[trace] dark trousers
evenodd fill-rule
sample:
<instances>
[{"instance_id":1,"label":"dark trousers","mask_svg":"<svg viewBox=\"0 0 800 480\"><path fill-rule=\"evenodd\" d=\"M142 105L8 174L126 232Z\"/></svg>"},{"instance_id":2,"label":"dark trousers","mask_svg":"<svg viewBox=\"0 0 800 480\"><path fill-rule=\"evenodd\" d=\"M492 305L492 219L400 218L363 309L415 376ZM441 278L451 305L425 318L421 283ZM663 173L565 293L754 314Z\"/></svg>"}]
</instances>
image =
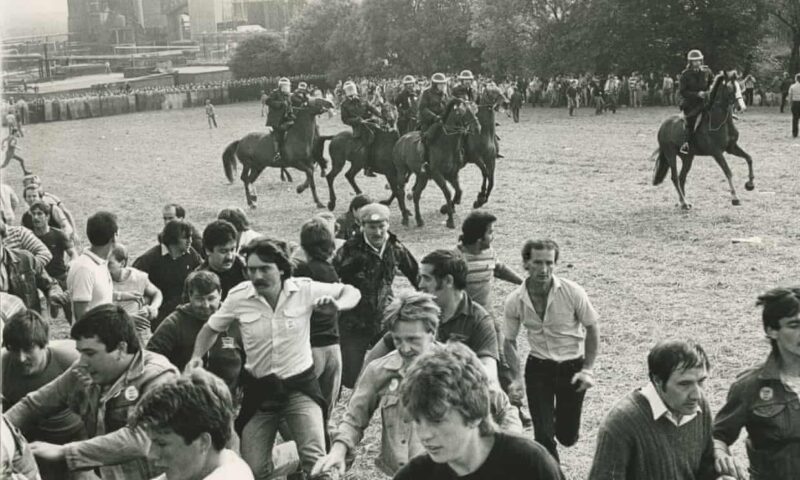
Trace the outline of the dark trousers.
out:
<instances>
[{"instance_id":1,"label":"dark trousers","mask_svg":"<svg viewBox=\"0 0 800 480\"><path fill-rule=\"evenodd\" d=\"M525 381L529 407L533 423L535 440L542 445L558 460L556 438L563 446L572 446L577 442L579 435L580 421L585 391L579 393L571 383L572 377L583 368L583 358L558 363L529 356L525 368Z\"/></svg>"},{"instance_id":2,"label":"dark trousers","mask_svg":"<svg viewBox=\"0 0 800 480\"><path fill-rule=\"evenodd\" d=\"M786 105L788 96L788 92L784 92L781 96L780 112L783 113L784 113L784 109Z\"/></svg>"},{"instance_id":3,"label":"dark trousers","mask_svg":"<svg viewBox=\"0 0 800 480\"><path fill-rule=\"evenodd\" d=\"M753 105L754 95L754 88L746 88L744 94L744 95L746 106L751 106Z\"/></svg>"},{"instance_id":4,"label":"dark trousers","mask_svg":"<svg viewBox=\"0 0 800 480\"><path fill-rule=\"evenodd\" d=\"M374 345L375 335L358 331L348 330L344 330L340 332L340 341L342 361L342 385L350 389L353 389L363 366L364 359L366 352Z\"/></svg>"},{"instance_id":5,"label":"dark trousers","mask_svg":"<svg viewBox=\"0 0 800 480\"><path fill-rule=\"evenodd\" d=\"M798 125L800 122L800 101L793 101L791 106L792 116L792 135L795 139L798 137Z\"/></svg>"},{"instance_id":6,"label":"dark trousers","mask_svg":"<svg viewBox=\"0 0 800 480\"><path fill-rule=\"evenodd\" d=\"M519 123L520 115L520 108L518 107L512 107L512 110L513 120L515 123Z\"/></svg>"}]
</instances>

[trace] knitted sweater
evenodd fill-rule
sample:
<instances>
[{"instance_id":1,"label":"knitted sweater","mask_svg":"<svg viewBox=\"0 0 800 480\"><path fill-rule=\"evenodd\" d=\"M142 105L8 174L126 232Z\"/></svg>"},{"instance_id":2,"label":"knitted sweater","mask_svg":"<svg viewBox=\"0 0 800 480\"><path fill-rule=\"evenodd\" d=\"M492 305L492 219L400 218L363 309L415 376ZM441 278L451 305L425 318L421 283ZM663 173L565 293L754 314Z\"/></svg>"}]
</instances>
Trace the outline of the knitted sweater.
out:
<instances>
[{"instance_id":1,"label":"knitted sweater","mask_svg":"<svg viewBox=\"0 0 800 480\"><path fill-rule=\"evenodd\" d=\"M698 480L715 479L712 432L712 412L704 398L701 405L702 413L686 424L678 428L664 416L655 421L648 401L638 389L619 401L611 410L599 430L596 451L589 480Z\"/></svg>"}]
</instances>

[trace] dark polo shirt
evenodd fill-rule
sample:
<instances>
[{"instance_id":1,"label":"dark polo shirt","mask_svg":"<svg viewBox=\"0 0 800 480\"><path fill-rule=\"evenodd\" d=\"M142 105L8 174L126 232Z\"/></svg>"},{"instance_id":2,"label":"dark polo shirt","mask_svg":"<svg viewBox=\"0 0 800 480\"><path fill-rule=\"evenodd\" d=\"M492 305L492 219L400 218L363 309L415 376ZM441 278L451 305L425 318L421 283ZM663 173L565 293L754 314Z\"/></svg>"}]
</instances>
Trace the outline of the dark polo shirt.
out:
<instances>
[{"instance_id":1,"label":"dark polo shirt","mask_svg":"<svg viewBox=\"0 0 800 480\"><path fill-rule=\"evenodd\" d=\"M156 320L151 323L151 329L155 331L160 322L175 310L177 306L181 304L185 278L203 262L202 258L192 246L180 257L173 259L164 245L158 244L147 251L133 262L132 266L147 273L151 282L162 292L163 302Z\"/></svg>"},{"instance_id":2,"label":"dark polo shirt","mask_svg":"<svg viewBox=\"0 0 800 480\"><path fill-rule=\"evenodd\" d=\"M209 264L207 258L195 271L207 271L215 273L219 277L221 285L221 299L223 300L227 297L229 290L247 279L245 275L245 265L241 258L237 255L235 256L233 265L229 270L222 272L213 269ZM188 296L188 292L184 292L187 296Z\"/></svg>"},{"instance_id":3,"label":"dark polo shirt","mask_svg":"<svg viewBox=\"0 0 800 480\"><path fill-rule=\"evenodd\" d=\"M499 356L496 333L493 322L488 313L482 306L472 300L465 292L459 304L454 315L440 324L437 333L437 341L444 343L451 340L462 342L476 353L477 357L490 357L497 360ZM384 335L383 341L389 350L394 350L395 346L390 332Z\"/></svg>"}]
</instances>

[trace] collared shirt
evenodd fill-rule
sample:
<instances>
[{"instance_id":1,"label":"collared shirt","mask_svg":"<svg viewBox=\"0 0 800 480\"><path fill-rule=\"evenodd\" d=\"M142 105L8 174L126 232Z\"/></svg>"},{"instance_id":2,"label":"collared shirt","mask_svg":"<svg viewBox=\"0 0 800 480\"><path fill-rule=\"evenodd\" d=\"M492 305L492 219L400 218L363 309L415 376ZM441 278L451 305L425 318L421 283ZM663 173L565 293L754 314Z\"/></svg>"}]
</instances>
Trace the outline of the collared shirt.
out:
<instances>
[{"instance_id":1,"label":"collared shirt","mask_svg":"<svg viewBox=\"0 0 800 480\"><path fill-rule=\"evenodd\" d=\"M362 232L363 237L366 245L374 252L380 257L382 258L385 250L388 239L388 235L384 240L380 248L377 248L371 243L366 234Z\"/></svg>"},{"instance_id":2,"label":"collared shirt","mask_svg":"<svg viewBox=\"0 0 800 480\"><path fill-rule=\"evenodd\" d=\"M515 325L523 325L527 330L527 336L530 347L530 354L536 358L560 362L577 359L584 355L586 327L596 325L599 317L583 288L574 282L554 275L548 296L544 320L536 313L524 282L507 297L505 307L506 324Z\"/></svg>"},{"instance_id":3,"label":"collared shirt","mask_svg":"<svg viewBox=\"0 0 800 480\"><path fill-rule=\"evenodd\" d=\"M253 377L260 378L273 374L283 379L302 373L313 365L310 341L310 322L315 300L323 296L339 297L346 285L340 283L322 283L313 281L307 278L289 278L284 281L275 309L258 293L250 281L243 282L232 289L218 311L208 319L208 325L217 332L226 331L233 322L239 322L246 357L245 368Z\"/></svg>"},{"instance_id":4,"label":"collared shirt","mask_svg":"<svg viewBox=\"0 0 800 480\"><path fill-rule=\"evenodd\" d=\"M796 82L789 87L787 99L790 102L800 102L800 82Z\"/></svg>"},{"instance_id":5,"label":"collared shirt","mask_svg":"<svg viewBox=\"0 0 800 480\"><path fill-rule=\"evenodd\" d=\"M650 406L653 416L653 420L657 420L663 417L667 418L672 424L678 427L685 425L694 419L703 411L699 404L691 415L682 416L678 419L668 408L659 395L651 381L646 386L642 387L640 391L642 395L646 398Z\"/></svg>"},{"instance_id":6,"label":"collared shirt","mask_svg":"<svg viewBox=\"0 0 800 480\"><path fill-rule=\"evenodd\" d=\"M87 310L103 304L109 304L113 302L113 281L107 266L107 260L101 258L91 251L87 249L71 264L67 278L67 285L73 302L88 302Z\"/></svg>"}]
</instances>

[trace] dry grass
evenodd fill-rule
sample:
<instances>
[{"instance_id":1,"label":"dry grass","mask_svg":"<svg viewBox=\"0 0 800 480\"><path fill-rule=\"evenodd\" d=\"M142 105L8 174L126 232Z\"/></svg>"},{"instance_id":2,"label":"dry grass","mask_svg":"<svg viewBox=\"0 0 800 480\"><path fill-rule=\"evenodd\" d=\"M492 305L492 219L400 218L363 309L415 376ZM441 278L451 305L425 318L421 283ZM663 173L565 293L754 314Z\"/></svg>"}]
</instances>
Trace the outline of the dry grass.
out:
<instances>
[{"instance_id":1,"label":"dry grass","mask_svg":"<svg viewBox=\"0 0 800 480\"><path fill-rule=\"evenodd\" d=\"M561 454L568 479L585 478L591 463L597 427L611 403L646 381L645 355L656 340L673 336L693 338L705 344L715 367L707 391L713 409L720 408L728 385L738 372L761 361L768 351L754 302L756 294L778 284L800 283L797 269L800 259L797 213L800 206L800 143L789 138L789 117L772 109L747 112L739 124L743 145L756 161L756 191L746 193L742 187L746 174L743 160L730 158L743 206L731 207L722 173L710 158L697 159L688 183L688 195L696 208L687 214L674 208L677 198L671 185L649 186L652 164L647 160L655 145L655 131L670 109L646 109L596 117L586 108L570 119L564 110L525 109L519 125L501 117L502 150L506 157L499 162L496 190L487 207L499 217L495 245L501 260L519 269L519 249L525 238L553 237L563 246L559 273L584 285L601 316L602 343L596 373L599 383L587 396L580 442ZM227 185L223 178L220 155L225 145L246 132L263 128L257 103L217 107L220 130L209 131L202 110L149 113L27 127L22 153L44 179L46 188L63 198L82 222L96 209L109 209L120 215L121 237L135 256L151 246L161 226L160 205L173 200L186 206L190 219L202 227L222 207L245 205L242 184ZM308 194L294 194L294 185L279 183L276 170L269 170L258 181L261 205L251 216L258 231L296 240L302 220L315 212ZM400 227L398 211L393 209L393 229L418 257L433 249L455 245L458 232L445 229L438 211L442 195L430 185L423 198L424 229ZM356 479L380 478L371 460L379 449L379 433L373 422L351 475ZM467 206L477 194L479 173L471 166L462 175ZM385 197L382 180L358 178L367 193ZM340 214L353 194L342 178L337 183ZM510 285L498 283L495 294L495 312L499 314ZM4 171L5 181L19 188L20 176L16 166ZM342 130L337 118L320 120L324 133ZM762 236L761 245L731 243L733 237ZM325 203L328 189L319 187Z\"/></svg>"}]
</instances>

